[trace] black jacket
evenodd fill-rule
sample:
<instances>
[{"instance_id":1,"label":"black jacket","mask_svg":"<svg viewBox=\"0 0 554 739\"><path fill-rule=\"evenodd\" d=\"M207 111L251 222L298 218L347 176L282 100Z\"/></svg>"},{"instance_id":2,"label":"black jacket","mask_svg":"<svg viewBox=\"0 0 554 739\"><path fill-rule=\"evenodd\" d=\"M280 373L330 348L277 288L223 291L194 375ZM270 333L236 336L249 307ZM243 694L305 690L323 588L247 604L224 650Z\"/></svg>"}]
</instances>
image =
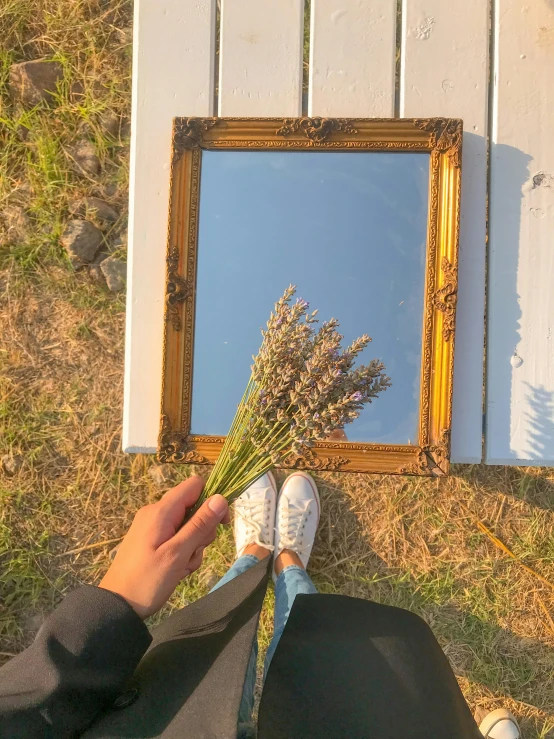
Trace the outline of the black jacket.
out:
<instances>
[{"instance_id":1,"label":"black jacket","mask_svg":"<svg viewBox=\"0 0 554 739\"><path fill-rule=\"evenodd\" d=\"M42 626L32 646L0 669L0 738L5 739L133 738L196 739L236 739L238 711L247 664L266 587L268 562L261 562L222 588L169 617L152 635L123 598L101 589L85 586L70 594ZM409 612L343 596L311 595L298 596L269 670L259 711L258 738L268 739L478 739L480 735L446 659L424 621Z\"/></svg>"}]
</instances>

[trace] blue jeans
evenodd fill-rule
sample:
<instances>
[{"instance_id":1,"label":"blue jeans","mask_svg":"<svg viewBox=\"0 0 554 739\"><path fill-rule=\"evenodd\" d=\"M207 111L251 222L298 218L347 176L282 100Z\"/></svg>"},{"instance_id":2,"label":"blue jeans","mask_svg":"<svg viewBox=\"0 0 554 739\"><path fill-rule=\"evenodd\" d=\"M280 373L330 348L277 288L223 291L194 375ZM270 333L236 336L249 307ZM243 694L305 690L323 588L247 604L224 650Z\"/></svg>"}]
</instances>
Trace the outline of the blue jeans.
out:
<instances>
[{"instance_id":1,"label":"blue jeans","mask_svg":"<svg viewBox=\"0 0 554 739\"><path fill-rule=\"evenodd\" d=\"M276 581L275 588L274 634L267 651L264 668L264 681L271 661L283 632L295 598L299 594L316 594L317 590L305 570L298 566L293 565L283 569ZM246 674L241 704L239 712L239 724L246 724L251 721L254 702L254 693L256 681L256 672L258 649L257 639L255 639ZM253 555L244 555L237 559L228 571L212 590L212 592L241 574L260 561Z\"/></svg>"}]
</instances>

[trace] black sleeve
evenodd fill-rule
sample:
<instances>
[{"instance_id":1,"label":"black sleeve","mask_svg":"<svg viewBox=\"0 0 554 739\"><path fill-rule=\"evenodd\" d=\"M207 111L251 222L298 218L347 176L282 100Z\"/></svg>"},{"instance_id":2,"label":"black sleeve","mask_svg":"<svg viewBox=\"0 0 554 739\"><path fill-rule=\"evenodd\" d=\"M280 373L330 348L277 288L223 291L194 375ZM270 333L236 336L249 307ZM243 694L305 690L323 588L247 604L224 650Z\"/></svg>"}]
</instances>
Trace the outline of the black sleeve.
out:
<instances>
[{"instance_id":1,"label":"black sleeve","mask_svg":"<svg viewBox=\"0 0 554 739\"><path fill-rule=\"evenodd\" d=\"M151 641L151 636L140 618L124 599L109 591L91 586L83 586L68 595L42 626L31 646L0 669L0 739L63 739L78 736L102 710L111 704L124 684L132 675Z\"/></svg>"}]
</instances>

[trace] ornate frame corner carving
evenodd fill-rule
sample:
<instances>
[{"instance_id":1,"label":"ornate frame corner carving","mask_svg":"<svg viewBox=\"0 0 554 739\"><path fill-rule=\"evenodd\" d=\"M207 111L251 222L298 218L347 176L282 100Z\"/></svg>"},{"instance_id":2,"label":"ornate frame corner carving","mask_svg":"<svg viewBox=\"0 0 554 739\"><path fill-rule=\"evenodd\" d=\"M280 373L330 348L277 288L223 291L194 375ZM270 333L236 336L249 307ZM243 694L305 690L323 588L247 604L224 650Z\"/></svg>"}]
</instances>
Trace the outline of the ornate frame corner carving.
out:
<instances>
[{"instance_id":1,"label":"ornate frame corner carving","mask_svg":"<svg viewBox=\"0 0 554 739\"><path fill-rule=\"evenodd\" d=\"M190 447L186 434L173 430L169 416L163 413L161 421L161 427L158 442L158 460L162 463L183 463L210 464L208 459Z\"/></svg>"},{"instance_id":2,"label":"ornate frame corner carving","mask_svg":"<svg viewBox=\"0 0 554 739\"><path fill-rule=\"evenodd\" d=\"M431 141L432 147L441 153L445 153L450 159L453 166L457 168L461 167L462 146L463 134L463 125L461 119L441 118L431 118L427 119L415 119L414 122L417 127L431 134Z\"/></svg>"},{"instance_id":3,"label":"ornate frame corner carving","mask_svg":"<svg viewBox=\"0 0 554 739\"><path fill-rule=\"evenodd\" d=\"M420 152L430 154L427 260L423 330L419 431L413 445L386 445L353 443L337 440L320 442L304 456L289 455L282 466L313 470L430 475L447 475L450 440L455 313L457 294L457 253L461 180L462 123L457 119L345 119L303 117L299 118L179 118L174 120L170 207L169 211L161 431L159 441L159 459L165 462L214 463L224 442L222 437L190 434L194 332L194 311L201 163L204 150L361 151Z\"/></svg>"},{"instance_id":4,"label":"ornate frame corner carving","mask_svg":"<svg viewBox=\"0 0 554 739\"><path fill-rule=\"evenodd\" d=\"M415 475L424 475L428 473L429 467L427 454L423 448L418 448L415 458L410 464L399 467L398 471L400 474Z\"/></svg>"},{"instance_id":5,"label":"ornate frame corner carving","mask_svg":"<svg viewBox=\"0 0 554 739\"><path fill-rule=\"evenodd\" d=\"M432 474L439 476L446 475L449 470L450 442L450 429L445 429L440 432L439 438L434 444L430 445L426 451L429 461Z\"/></svg>"},{"instance_id":6,"label":"ornate frame corner carving","mask_svg":"<svg viewBox=\"0 0 554 739\"><path fill-rule=\"evenodd\" d=\"M216 125L218 119L213 117L207 117L203 118L197 117L190 117L186 118L175 118L173 128L173 162L175 162L181 157L184 152L201 146L204 134L211 128Z\"/></svg>"},{"instance_id":7,"label":"ornate frame corner carving","mask_svg":"<svg viewBox=\"0 0 554 739\"><path fill-rule=\"evenodd\" d=\"M425 474L435 476L443 476L448 474L449 468L450 442L450 430L443 430L441 433L437 442L425 448L420 448L414 461L409 465L401 467L398 471L402 474L415 475L421 475Z\"/></svg>"}]
</instances>

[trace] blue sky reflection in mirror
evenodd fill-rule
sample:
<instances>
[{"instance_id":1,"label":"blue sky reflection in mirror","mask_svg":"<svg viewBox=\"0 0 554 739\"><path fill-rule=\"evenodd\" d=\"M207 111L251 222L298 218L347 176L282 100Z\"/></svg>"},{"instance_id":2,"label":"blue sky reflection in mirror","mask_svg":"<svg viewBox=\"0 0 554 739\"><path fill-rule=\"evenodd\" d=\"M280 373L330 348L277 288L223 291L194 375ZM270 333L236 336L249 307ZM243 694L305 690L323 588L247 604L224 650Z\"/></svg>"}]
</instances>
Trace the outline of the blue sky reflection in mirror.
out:
<instances>
[{"instance_id":1,"label":"blue sky reflection in mirror","mask_svg":"<svg viewBox=\"0 0 554 739\"><path fill-rule=\"evenodd\" d=\"M251 360L261 342L260 328L264 326L275 301L290 283L297 285L298 294L319 310L319 320L339 319L345 343L366 332L374 339L359 359L378 357L384 362L393 385L345 429L348 442L399 444L417 443L419 408L429 184L429 155L425 153L390 152L344 152L206 151L202 153L199 225L191 432L195 434L225 436L249 376Z\"/></svg>"}]
</instances>

